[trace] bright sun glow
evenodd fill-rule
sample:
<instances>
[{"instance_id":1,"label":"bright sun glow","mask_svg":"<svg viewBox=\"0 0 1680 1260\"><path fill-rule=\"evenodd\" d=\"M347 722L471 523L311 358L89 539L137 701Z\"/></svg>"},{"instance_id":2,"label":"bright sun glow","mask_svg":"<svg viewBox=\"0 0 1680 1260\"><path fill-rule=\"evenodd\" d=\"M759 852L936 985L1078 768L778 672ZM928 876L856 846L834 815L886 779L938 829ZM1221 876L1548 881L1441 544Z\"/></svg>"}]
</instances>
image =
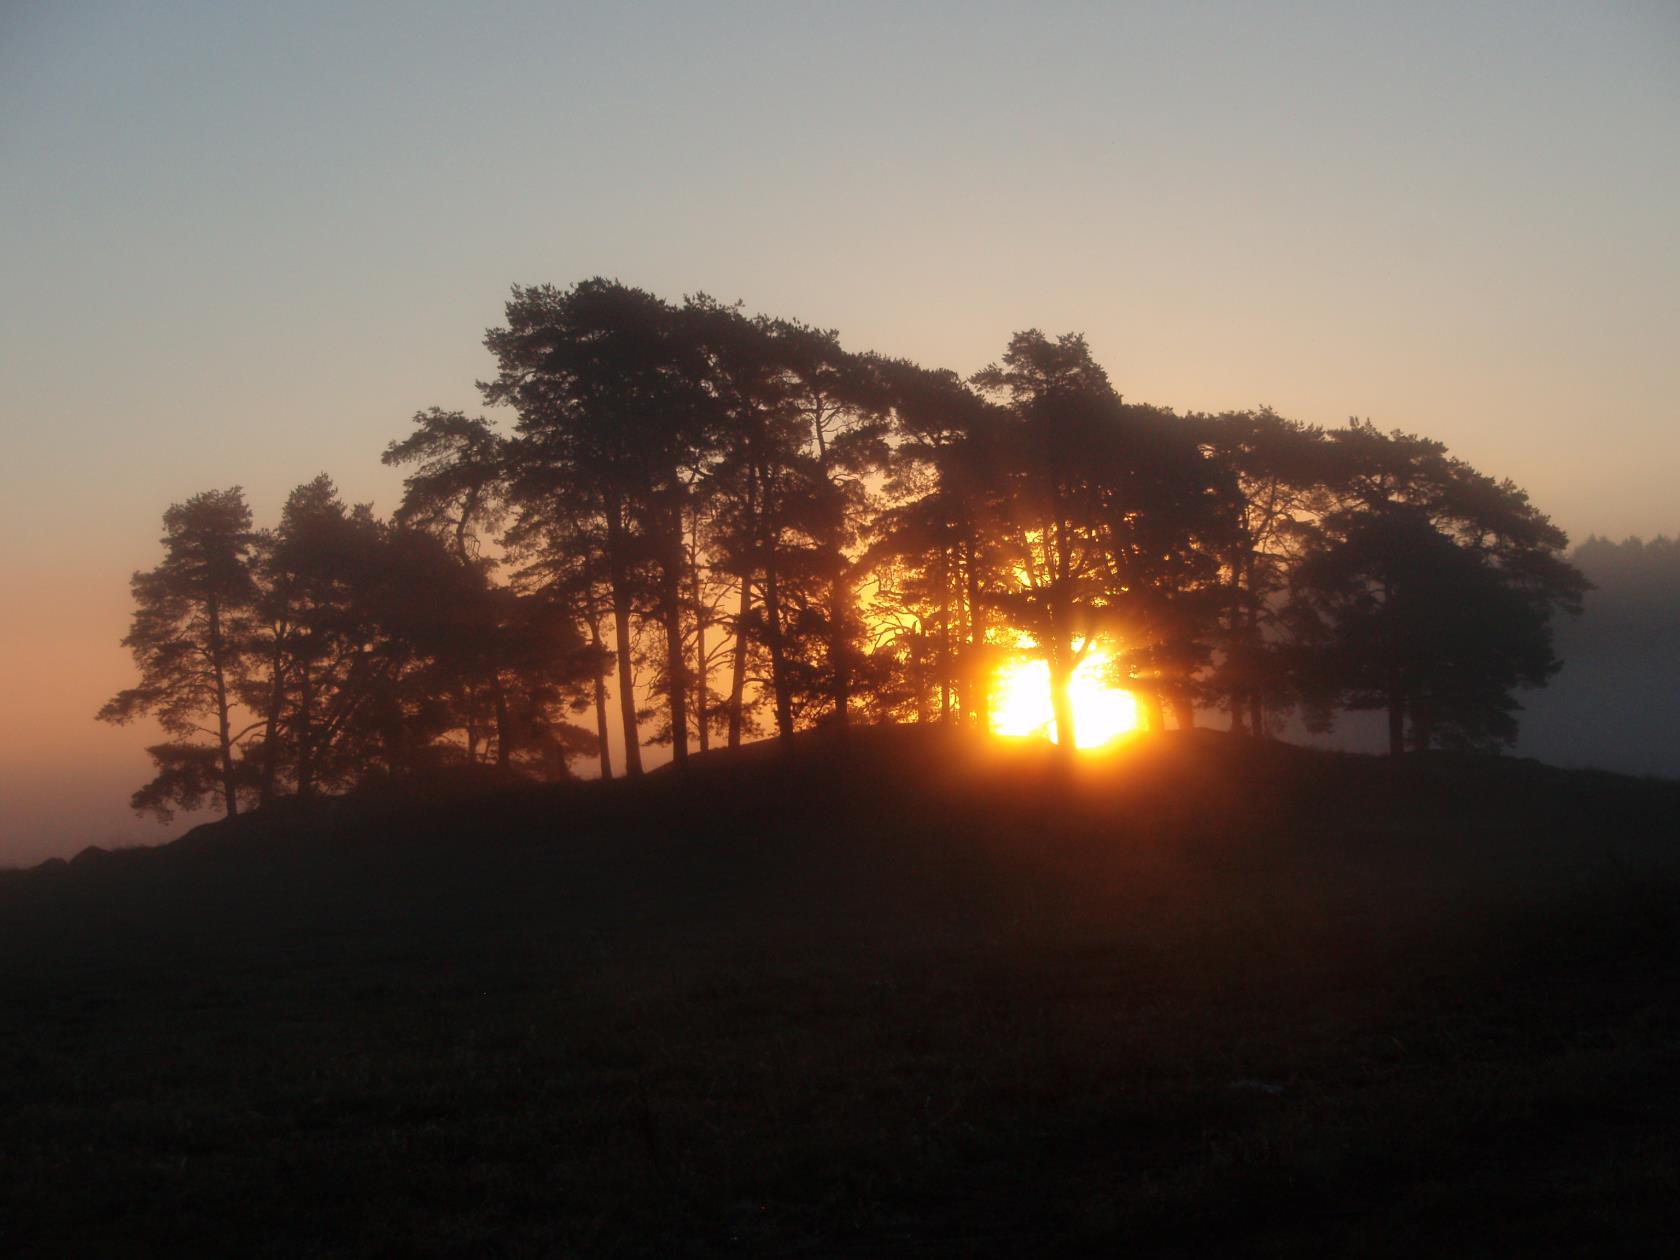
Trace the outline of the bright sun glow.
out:
<instances>
[{"instance_id":1,"label":"bright sun glow","mask_svg":"<svg viewBox=\"0 0 1680 1260\"><path fill-rule=\"evenodd\" d=\"M1077 748L1094 748L1138 727L1138 708L1133 694L1111 686L1104 678L1109 654L1093 649L1075 671L1070 686ZM1058 739L1050 697L1048 664L1041 659L1016 662L1001 668L991 703L992 727L995 734L1019 737L1038 735Z\"/></svg>"}]
</instances>

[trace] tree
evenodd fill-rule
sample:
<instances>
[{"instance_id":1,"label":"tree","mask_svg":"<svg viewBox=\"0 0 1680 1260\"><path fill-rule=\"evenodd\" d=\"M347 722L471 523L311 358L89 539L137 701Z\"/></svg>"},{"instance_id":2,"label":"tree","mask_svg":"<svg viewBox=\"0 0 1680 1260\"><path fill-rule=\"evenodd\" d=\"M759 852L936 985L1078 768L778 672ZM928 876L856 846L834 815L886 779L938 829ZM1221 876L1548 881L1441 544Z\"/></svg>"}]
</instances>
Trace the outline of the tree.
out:
<instances>
[{"instance_id":1,"label":"tree","mask_svg":"<svg viewBox=\"0 0 1680 1260\"><path fill-rule=\"evenodd\" d=\"M172 821L177 809L196 811L224 793L226 780L218 749L210 745L188 742L171 742L148 747L147 752L157 771L155 777L131 795L131 805L137 814L153 814L161 822Z\"/></svg>"},{"instance_id":2,"label":"tree","mask_svg":"<svg viewBox=\"0 0 1680 1260\"><path fill-rule=\"evenodd\" d=\"M270 687L272 705L264 739L264 778L272 784L283 763L296 794L306 798L321 790L353 782L360 767L358 710L372 698L374 681L389 663L376 651L378 641L369 596L381 576L384 534L369 505L346 506L326 473L290 493L278 527L265 546L261 571L263 589L260 607L266 624L280 631L264 640L276 663Z\"/></svg>"},{"instance_id":3,"label":"tree","mask_svg":"<svg viewBox=\"0 0 1680 1260\"><path fill-rule=\"evenodd\" d=\"M1166 698L1174 700L1185 725L1192 705L1189 677L1206 654L1197 637L1210 602L1204 596L1217 568L1211 557L1227 502L1236 494L1198 447L1195 430L1166 411L1123 403L1079 334L1050 339L1035 329L1015 335L1002 360L975 376L975 383L1008 408L999 462L1003 484L999 607L1030 637L1047 660L1058 739L1067 748L1076 742L1068 686L1074 672L1103 635L1121 642L1130 680L1154 697L1157 714Z\"/></svg>"},{"instance_id":4,"label":"tree","mask_svg":"<svg viewBox=\"0 0 1680 1260\"><path fill-rule=\"evenodd\" d=\"M628 773L641 771L632 664L632 621L639 598L645 599L664 637L664 674L674 758L686 760L688 677L683 649L684 512L690 475L706 451L713 401L702 385L702 367L693 340L682 335L672 307L641 290L595 278L563 292L547 286L515 290L507 306L508 325L488 332L485 343L498 360L498 377L483 388L488 402L513 406L518 413L515 460L543 474L522 482L528 490L543 486L564 493L563 514L582 507L602 524L606 577L612 603Z\"/></svg>"},{"instance_id":5,"label":"tree","mask_svg":"<svg viewBox=\"0 0 1680 1260\"><path fill-rule=\"evenodd\" d=\"M389 443L382 460L387 466L419 465L404 481L405 496L394 518L399 526L415 526L446 538L457 560L467 568L481 571L489 565L482 557L482 534L503 519L507 474L505 441L483 417L470 419L459 411L448 412L435 408L415 414L415 430L405 441ZM491 635L483 644L479 672L494 704L496 761L504 770L511 762L515 740L500 662L495 650L499 636Z\"/></svg>"},{"instance_id":6,"label":"tree","mask_svg":"<svg viewBox=\"0 0 1680 1260\"><path fill-rule=\"evenodd\" d=\"M1000 362L976 374L974 384L1006 406L1012 419L1004 441L1006 498L1001 537L1008 588L1000 594L1000 605L1029 636L1048 662L1052 706L1060 744L1070 751L1075 743L1074 715L1069 692L1071 676L1095 643L1097 611L1105 605L1104 555L1098 520L1100 485L1091 474L1119 399L1082 336L1068 333L1053 341L1036 329L1014 335Z\"/></svg>"},{"instance_id":7,"label":"tree","mask_svg":"<svg viewBox=\"0 0 1680 1260\"><path fill-rule=\"evenodd\" d=\"M812 499L812 537L819 580L825 588L820 597L826 671L825 690L832 720L843 729L848 723L854 675L860 670L863 630L857 615L853 554L872 507L869 480L888 466L890 454L886 439L891 390L874 370L874 361L844 352L835 331L812 328L793 320L780 320L773 325L773 337L791 379L791 404L806 426L805 460Z\"/></svg>"},{"instance_id":8,"label":"tree","mask_svg":"<svg viewBox=\"0 0 1680 1260\"><path fill-rule=\"evenodd\" d=\"M564 487L551 484L544 476L539 486L531 485L528 469L517 469L512 497L520 505L516 517L503 542L520 565L512 577L517 588L569 611L573 626L584 627L596 729L595 749L601 779L614 777L609 743L608 676L614 665L614 654L606 648L602 630L603 621L611 612L611 592L606 580L604 529L587 504L566 495Z\"/></svg>"},{"instance_id":9,"label":"tree","mask_svg":"<svg viewBox=\"0 0 1680 1260\"><path fill-rule=\"evenodd\" d=\"M123 645L130 650L141 675L138 686L121 691L99 711L98 719L123 725L140 715L152 715L178 742L150 749L159 777L134 796L135 809L169 817L172 805L195 809L204 799L206 782L213 772L228 817L238 814L240 777L235 755L249 730L234 731L236 693L244 659L242 623L250 611L255 592L250 565L253 542L252 515L240 487L204 492L164 512L164 559L155 569L134 574L131 584L137 608ZM208 749L190 741L201 734L213 740Z\"/></svg>"},{"instance_id":10,"label":"tree","mask_svg":"<svg viewBox=\"0 0 1680 1260\"><path fill-rule=\"evenodd\" d=\"M293 491L274 530L256 531L238 490L202 495L166 513L165 563L134 580L139 609L128 639L143 677L100 712L114 722L153 712L176 740L151 749L158 775L134 802L161 812L219 795L231 815L252 790L260 804L455 762L560 775L572 754L592 749L610 778L608 688L615 678L628 775L640 774L642 746L669 741L676 762L720 733L735 747L768 711L784 745L804 726L915 719L990 728L990 684L1002 655L1042 655L1060 743L1077 743L1069 682L1094 651L1108 656L1110 681L1137 693L1152 726L1193 726L1198 705L1216 702L1255 735L1281 706L1386 708L1394 747L1508 741L1518 692L1553 674L1552 616L1578 608L1586 582L1562 557L1564 538L1515 485L1478 474L1433 441L1357 423L1328 434L1262 411L1187 416L1121 399L1081 335L1015 334L999 361L971 378L843 349L836 333L692 295L679 305L599 277L566 288L516 288L486 343L498 365L483 397L517 413L509 439L485 419L432 407L383 456L406 471L403 501L391 522L343 501L325 474ZM567 719L593 707L593 735Z\"/></svg>"},{"instance_id":11,"label":"tree","mask_svg":"<svg viewBox=\"0 0 1680 1260\"><path fill-rule=\"evenodd\" d=\"M395 523L404 527L417 527L444 537L463 564L480 559L484 532L495 528L504 516L507 443L486 419L434 407L414 415L415 430L405 439L389 443L381 459L386 466L416 466L404 480L404 498L395 515Z\"/></svg>"},{"instance_id":12,"label":"tree","mask_svg":"<svg viewBox=\"0 0 1680 1260\"><path fill-rule=\"evenodd\" d=\"M798 405L799 381L790 368L788 347L773 320L746 318L738 309L699 295L685 303L684 320L705 361L705 384L718 423L703 485L713 504L710 524L717 567L736 578L739 602L734 618L727 728L730 747L739 743L747 716L745 691L754 650L762 645L778 735L785 747L794 735L800 632L799 606L807 606L819 567L816 552L823 506L816 492L818 470L806 447L810 431Z\"/></svg>"},{"instance_id":13,"label":"tree","mask_svg":"<svg viewBox=\"0 0 1680 1260\"><path fill-rule=\"evenodd\" d=\"M1229 471L1203 453L1197 427L1164 409L1127 403L1118 408L1108 439L1096 458L1099 518L1107 568L1106 606L1099 620L1116 644L1116 680L1141 692L1156 729L1164 729L1164 713L1170 708L1180 729L1193 726L1196 704L1204 697L1199 675L1211 656L1210 641L1222 603L1219 555L1228 548L1242 495Z\"/></svg>"},{"instance_id":14,"label":"tree","mask_svg":"<svg viewBox=\"0 0 1680 1260\"><path fill-rule=\"evenodd\" d=\"M1305 683L1322 698L1354 709L1386 709L1391 754L1402 753L1409 733L1413 747L1423 751L1438 741L1475 746L1507 745L1516 738L1517 688L1542 686L1560 667L1552 651L1552 618L1556 612L1578 613L1588 582L1563 556L1568 539L1510 481L1495 481L1447 455L1441 443L1356 422L1330 436L1335 504L1324 513L1292 577L1291 616L1301 645Z\"/></svg>"},{"instance_id":15,"label":"tree","mask_svg":"<svg viewBox=\"0 0 1680 1260\"><path fill-rule=\"evenodd\" d=\"M1267 708L1281 709L1291 698L1279 620L1291 570L1318 514L1325 510L1329 473L1324 432L1262 409L1191 417L1212 457L1234 481L1230 525L1218 554L1225 584L1224 624L1216 635L1222 653L1211 686L1229 710L1232 731L1265 735Z\"/></svg>"},{"instance_id":16,"label":"tree","mask_svg":"<svg viewBox=\"0 0 1680 1260\"><path fill-rule=\"evenodd\" d=\"M491 582L488 563L461 556L454 529L403 528L377 519L367 505L347 506L324 474L289 495L279 526L264 540L259 601L261 657L273 671L247 688L251 706L265 705L263 739L254 749L269 800L284 786L300 796L361 784L376 777L417 775L456 762L494 761L503 771L519 767L544 775L561 774L573 752L593 751L594 740L568 723L563 713L580 702L579 684L596 667L564 608Z\"/></svg>"},{"instance_id":17,"label":"tree","mask_svg":"<svg viewBox=\"0 0 1680 1260\"><path fill-rule=\"evenodd\" d=\"M891 402L895 445L886 493L893 504L874 517L869 561L878 568L877 617L903 627L907 616L910 638L895 637L919 673L931 668L923 683L938 688L940 720L957 721L960 708L980 731L989 729L989 683L999 645L991 642L994 631L1011 642L1012 629L991 614L1011 578L1002 555L1007 487L1002 442L1006 426L1006 412L983 399L953 372L929 370L905 361L876 360L875 370L884 380Z\"/></svg>"}]
</instances>

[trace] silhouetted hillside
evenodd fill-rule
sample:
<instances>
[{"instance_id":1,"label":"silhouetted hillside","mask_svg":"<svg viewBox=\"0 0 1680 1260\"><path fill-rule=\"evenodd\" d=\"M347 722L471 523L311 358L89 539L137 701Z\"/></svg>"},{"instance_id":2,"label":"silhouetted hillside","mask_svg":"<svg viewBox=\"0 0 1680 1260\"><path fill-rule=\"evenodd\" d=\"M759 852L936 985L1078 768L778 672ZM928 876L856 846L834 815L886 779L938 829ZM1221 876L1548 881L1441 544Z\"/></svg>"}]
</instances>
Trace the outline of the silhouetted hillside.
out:
<instances>
[{"instance_id":1,"label":"silhouetted hillside","mask_svg":"<svg viewBox=\"0 0 1680 1260\"><path fill-rule=\"evenodd\" d=\"M13 1171L0 1194L0 1230L12 1251L247 1254L1006 1255L1109 1251L1294 1251L1309 1245L1372 1253L1637 1250L1660 1237L1672 1200L1677 1015L1680 785L1486 758L1433 756L1394 763L1198 733L1152 737L1067 768L1042 746L986 747L936 731L903 728L806 737L787 760L760 746L627 783L513 787L434 782L423 796L365 795L216 822L158 850L97 854L0 877L0 1122Z\"/></svg>"}]
</instances>

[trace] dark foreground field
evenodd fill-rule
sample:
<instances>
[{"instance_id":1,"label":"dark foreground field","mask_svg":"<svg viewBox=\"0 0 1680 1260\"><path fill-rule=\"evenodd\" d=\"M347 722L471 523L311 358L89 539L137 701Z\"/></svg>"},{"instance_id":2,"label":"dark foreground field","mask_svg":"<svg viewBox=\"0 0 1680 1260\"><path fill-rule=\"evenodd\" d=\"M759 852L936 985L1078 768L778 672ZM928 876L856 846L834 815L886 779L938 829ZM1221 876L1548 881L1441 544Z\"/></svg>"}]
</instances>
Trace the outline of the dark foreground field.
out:
<instances>
[{"instance_id":1,"label":"dark foreground field","mask_svg":"<svg viewBox=\"0 0 1680 1260\"><path fill-rule=\"evenodd\" d=\"M350 802L201 829L174 847L0 876L0 1255L687 1255L1000 1256L1092 1253L1667 1253L1680 1220L1680 786L1550 770L1526 762L1441 759L1402 766L1203 736L1163 737L1062 775L1036 750L991 751L907 731L860 734L846 749L810 746L790 765L758 752L643 784Z\"/></svg>"}]
</instances>

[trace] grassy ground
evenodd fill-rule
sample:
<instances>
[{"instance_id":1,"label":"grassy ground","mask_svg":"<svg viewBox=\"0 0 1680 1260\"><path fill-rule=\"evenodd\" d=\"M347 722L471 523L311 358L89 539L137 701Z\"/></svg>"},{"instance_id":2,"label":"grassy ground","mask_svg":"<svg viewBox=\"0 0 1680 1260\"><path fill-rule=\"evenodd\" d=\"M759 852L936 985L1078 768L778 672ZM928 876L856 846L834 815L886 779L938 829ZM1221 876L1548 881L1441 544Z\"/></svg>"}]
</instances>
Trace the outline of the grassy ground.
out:
<instances>
[{"instance_id":1,"label":"grassy ground","mask_svg":"<svg viewBox=\"0 0 1680 1260\"><path fill-rule=\"evenodd\" d=\"M167 851L100 856L0 878L0 1247L6 1255L978 1255L1350 1251L1372 1254L1667 1252L1680 1199L1679 787L1498 761L1440 759L1404 767L1202 736L1158 739L1065 773L1034 749L986 750L905 731L806 749L795 762L723 757L643 786L351 802L203 829Z\"/></svg>"}]
</instances>

